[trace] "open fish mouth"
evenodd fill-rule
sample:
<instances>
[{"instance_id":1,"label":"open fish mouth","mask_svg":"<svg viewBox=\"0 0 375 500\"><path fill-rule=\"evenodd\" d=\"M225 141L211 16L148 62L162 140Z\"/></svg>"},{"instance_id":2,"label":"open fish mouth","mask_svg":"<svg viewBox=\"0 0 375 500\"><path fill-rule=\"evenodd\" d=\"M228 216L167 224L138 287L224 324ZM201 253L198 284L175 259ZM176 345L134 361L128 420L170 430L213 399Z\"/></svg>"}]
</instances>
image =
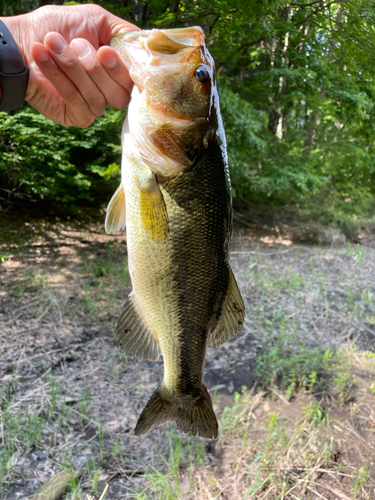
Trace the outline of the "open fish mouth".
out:
<instances>
[{"instance_id":1,"label":"open fish mouth","mask_svg":"<svg viewBox=\"0 0 375 500\"><path fill-rule=\"evenodd\" d=\"M132 44L133 46L145 49L151 52L158 52L162 54L175 54L181 50L185 50L189 47L199 47L204 45L204 35L203 30L199 27L192 27L188 28L184 28L164 30L148 30L120 33L114 36L111 43L118 39L125 44Z\"/></svg>"},{"instance_id":2,"label":"open fish mouth","mask_svg":"<svg viewBox=\"0 0 375 500\"><path fill-rule=\"evenodd\" d=\"M128 113L129 130L140 157L156 170L164 176L185 170L192 167L201 152L215 135L217 124L214 98L216 91L213 59L206 47L204 31L199 27L166 30L149 30L120 33L111 40L111 45L118 53L135 85Z\"/></svg>"},{"instance_id":3,"label":"open fish mouth","mask_svg":"<svg viewBox=\"0 0 375 500\"><path fill-rule=\"evenodd\" d=\"M118 51L135 84L141 92L144 88L146 79L161 70L171 74L178 74L183 72L185 63L190 63L193 71L200 62L204 61L212 76L213 70L213 61L205 46L205 38L203 30L199 27L166 30L149 30L121 33L117 34L111 41L111 46Z\"/></svg>"}]
</instances>

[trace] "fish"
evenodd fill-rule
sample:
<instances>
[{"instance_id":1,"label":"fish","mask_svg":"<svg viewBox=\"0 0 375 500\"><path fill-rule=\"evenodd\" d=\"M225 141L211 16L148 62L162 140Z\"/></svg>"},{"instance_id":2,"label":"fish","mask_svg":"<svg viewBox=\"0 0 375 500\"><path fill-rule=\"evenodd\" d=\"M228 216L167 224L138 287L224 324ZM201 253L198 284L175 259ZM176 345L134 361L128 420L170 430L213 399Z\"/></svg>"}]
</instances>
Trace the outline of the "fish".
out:
<instances>
[{"instance_id":1,"label":"fish","mask_svg":"<svg viewBox=\"0 0 375 500\"><path fill-rule=\"evenodd\" d=\"M135 428L135 434L140 435L169 422L175 422L183 432L216 440L218 433L218 425L210 396L204 382L204 367L207 348L221 345L242 329L245 311L244 303L229 262L229 246L232 230L232 204L225 135L220 110L214 61L206 46L204 32L200 27L175 29L158 29L130 32L116 35L111 42L129 72L134 84L127 115L122 131L121 183L108 204L104 229L109 233L126 228L129 270L132 284L132 290L120 315L115 334L126 353L148 360L157 360L161 354L164 365L164 378L141 413Z\"/></svg>"}]
</instances>

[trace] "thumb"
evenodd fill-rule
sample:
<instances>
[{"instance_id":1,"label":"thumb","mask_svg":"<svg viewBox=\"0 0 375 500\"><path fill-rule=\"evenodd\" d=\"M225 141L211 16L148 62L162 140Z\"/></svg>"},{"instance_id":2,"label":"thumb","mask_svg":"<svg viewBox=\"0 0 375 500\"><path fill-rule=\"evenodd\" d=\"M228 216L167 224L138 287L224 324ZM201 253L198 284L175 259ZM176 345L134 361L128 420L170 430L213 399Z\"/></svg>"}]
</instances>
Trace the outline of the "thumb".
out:
<instances>
[{"instance_id":1,"label":"thumb","mask_svg":"<svg viewBox=\"0 0 375 500\"><path fill-rule=\"evenodd\" d=\"M122 33L132 31L136 31L141 30L137 26L122 19L109 13L104 17L102 26L100 32L99 37L99 41L100 45L109 45L110 39L118 33Z\"/></svg>"}]
</instances>

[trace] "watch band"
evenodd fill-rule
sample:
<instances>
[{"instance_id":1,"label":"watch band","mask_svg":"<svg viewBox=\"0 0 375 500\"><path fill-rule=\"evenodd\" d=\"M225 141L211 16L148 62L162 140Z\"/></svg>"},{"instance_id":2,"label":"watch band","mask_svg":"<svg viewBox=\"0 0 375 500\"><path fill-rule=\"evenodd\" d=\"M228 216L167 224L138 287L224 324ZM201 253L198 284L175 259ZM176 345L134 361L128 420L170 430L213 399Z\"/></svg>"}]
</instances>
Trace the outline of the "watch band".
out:
<instances>
[{"instance_id":1,"label":"watch band","mask_svg":"<svg viewBox=\"0 0 375 500\"><path fill-rule=\"evenodd\" d=\"M22 106L25 98L28 80L29 71L27 66L24 62L20 51L10 32L2 20L0 20L0 86L1 92L0 107L0 111L4 111L15 110Z\"/></svg>"}]
</instances>

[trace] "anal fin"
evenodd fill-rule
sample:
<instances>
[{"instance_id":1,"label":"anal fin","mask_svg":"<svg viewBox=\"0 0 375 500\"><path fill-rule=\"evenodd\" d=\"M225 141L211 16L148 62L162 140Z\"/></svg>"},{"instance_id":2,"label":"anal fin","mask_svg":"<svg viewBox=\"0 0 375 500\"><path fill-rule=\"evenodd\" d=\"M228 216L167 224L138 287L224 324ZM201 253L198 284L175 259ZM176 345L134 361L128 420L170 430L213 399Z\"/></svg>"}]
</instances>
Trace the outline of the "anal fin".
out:
<instances>
[{"instance_id":1,"label":"anal fin","mask_svg":"<svg viewBox=\"0 0 375 500\"><path fill-rule=\"evenodd\" d=\"M135 301L133 293L128 296L128 299L120 316L115 332L115 334L120 343L124 348L126 353L130 354L143 359L155 361L158 358L161 351L157 337L152 334L140 314Z\"/></svg>"},{"instance_id":2,"label":"anal fin","mask_svg":"<svg viewBox=\"0 0 375 500\"><path fill-rule=\"evenodd\" d=\"M108 234L125 228L126 219L125 196L125 190L122 182L112 197L108 205L107 210L105 221L105 230Z\"/></svg>"},{"instance_id":3,"label":"anal fin","mask_svg":"<svg viewBox=\"0 0 375 500\"><path fill-rule=\"evenodd\" d=\"M232 270L230 268L230 275L227 296L224 302L222 313L219 322L217 326L208 339L207 345L210 347L217 347L231 338L240 331L243 325L245 313L245 307L235 278Z\"/></svg>"},{"instance_id":4,"label":"anal fin","mask_svg":"<svg viewBox=\"0 0 375 500\"><path fill-rule=\"evenodd\" d=\"M160 188L154 175L150 171L150 174L139 179L141 217L142 225L145 232L150 235L153 240L157 242L163 242L168 232L168 215L164 199Z\"/></svg>"}]
</instances>

